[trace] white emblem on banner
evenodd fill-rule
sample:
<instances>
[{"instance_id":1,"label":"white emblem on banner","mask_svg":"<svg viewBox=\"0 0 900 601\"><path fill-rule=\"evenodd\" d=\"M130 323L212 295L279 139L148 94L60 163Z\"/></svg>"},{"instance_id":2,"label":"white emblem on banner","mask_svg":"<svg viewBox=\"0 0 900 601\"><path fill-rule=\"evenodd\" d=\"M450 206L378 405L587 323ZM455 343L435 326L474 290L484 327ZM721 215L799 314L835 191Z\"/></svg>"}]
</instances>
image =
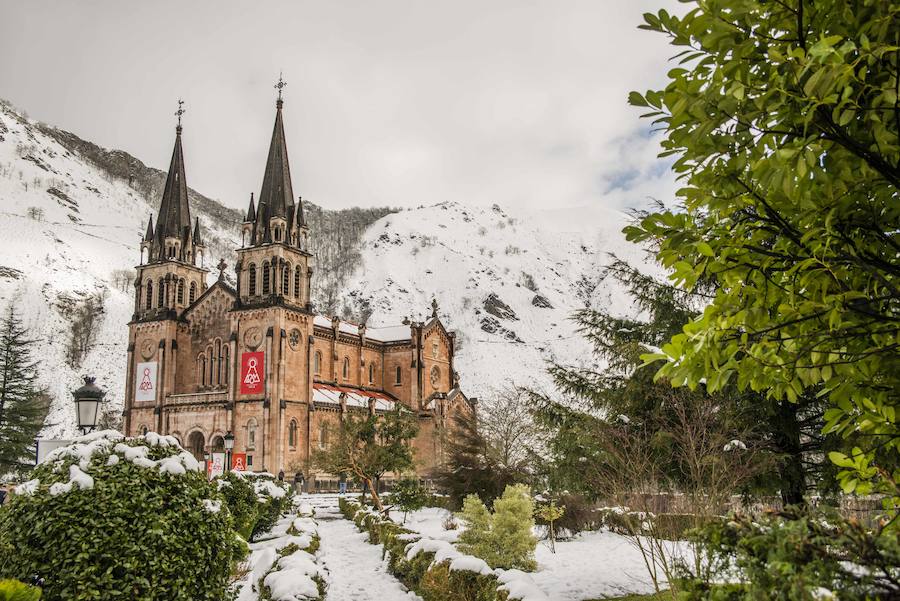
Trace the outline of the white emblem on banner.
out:
<instances>
[{"instance_id":1,"label":"white emblem on banner","mask_svg":"<svg viewBox=\"0 0 900 601\"><path fill-rule=\"evenodd\" d=\"M135 401L152 401L156 400L157 372L157 362L145 362L138 363L135 376Z\"/></svg>"},{"instance_id":2,"label":"white emblem on banner","mask_svg":"<svg viewBox=\"0 0 900 601\"><path fill-rule=\"evenodd\" d=\"M257 370L257 360L254 358L250 358L247 363L248 369L245 379L244 378L244 383L249 385L258 384L260 381L260 377Z\"/></svg>"}]
</instances>

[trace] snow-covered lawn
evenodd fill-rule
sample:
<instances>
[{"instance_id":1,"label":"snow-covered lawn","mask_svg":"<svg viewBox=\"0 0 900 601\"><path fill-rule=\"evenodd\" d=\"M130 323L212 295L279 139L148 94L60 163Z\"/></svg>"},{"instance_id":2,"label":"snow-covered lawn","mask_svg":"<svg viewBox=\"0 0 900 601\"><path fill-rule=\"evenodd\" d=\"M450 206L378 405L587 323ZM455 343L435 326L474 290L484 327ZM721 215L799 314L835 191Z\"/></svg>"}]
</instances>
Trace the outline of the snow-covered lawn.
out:
<instances>
[{"instance_id":1,"label":"snow-covered lawn","mask_svg":"<svg viewBox=\"0 0 900 601\"><path fill-rule=\"evenodd\" d=\"M623 536L607 531L586 532L570 540L557 542L555 555L544 542L540 542L536 550L536 557L539 566L537 571L531 574L533 580L549 598L555 601L581 601L588 599L619 596L631 593L650 593L654 590L640 552ZM451 513L442 508L425 508L408 515L404 526L420 533L424 536L453 542L458 538L460 530L444 530L443 522ZM403 522L403 512L392 511L390 517L398 523Z\"/></svg>"}]
</instances>

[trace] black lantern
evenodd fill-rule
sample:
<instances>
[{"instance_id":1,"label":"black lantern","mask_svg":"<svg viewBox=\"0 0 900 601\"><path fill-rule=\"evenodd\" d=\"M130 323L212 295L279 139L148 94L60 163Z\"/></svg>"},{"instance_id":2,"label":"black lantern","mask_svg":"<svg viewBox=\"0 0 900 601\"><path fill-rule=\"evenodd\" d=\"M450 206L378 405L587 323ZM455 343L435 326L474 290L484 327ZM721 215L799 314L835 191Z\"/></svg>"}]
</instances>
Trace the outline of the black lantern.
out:
<instances>
[{"instance_id":1,"label":"black lantern","mask_svg":"<svg viewBox=\"0 0 900 601\"><path fill-rule=\"evenodd\" d=\"M231 463L232 449L234 448L234 444L235 438L232 432L228 431L223 437L224 441L224 445L226 452L226 460L225 471L229 471L231 468Z\"/></svg>"},{"instance_id":2,"label":"black lantern","mask_svg":"<svg viewBox=\"0 0 900 601\"><path fill-rule=\"evenodd\" d=\"M85 376L83 385L73 392L76 409L78 426L84 435L95 429L97 423L99 405L106 393L96 385L94 377Z\"/></svg>"}]
</instances>

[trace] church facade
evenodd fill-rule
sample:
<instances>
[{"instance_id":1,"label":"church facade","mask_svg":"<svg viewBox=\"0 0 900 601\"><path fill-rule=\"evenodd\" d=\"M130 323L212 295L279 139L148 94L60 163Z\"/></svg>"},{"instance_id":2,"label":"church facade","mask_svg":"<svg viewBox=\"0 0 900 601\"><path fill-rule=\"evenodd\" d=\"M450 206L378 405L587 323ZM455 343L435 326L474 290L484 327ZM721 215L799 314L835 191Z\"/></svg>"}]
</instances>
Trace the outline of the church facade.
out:
<instances>
[{"instance_id":1,"label":"church facade","mask_svg":"<svg viewBox=\"0 0 900 601\"><path fill-rule=\"evenodd\" d=\"M130 321L124 427L129 436L151 431L172 435L199 458L224 448L225 434L233 433L235 455L245 458L248 470L302 474L308 479L332 479L336 476L317 473L311 459L317 449L325 449L343 417L350 411L387 412L401 404L416 414L420 428L413 445L417 472L425 478L441 465L456 414L474 419L475 405L460 389L454 366L454 334L446 329L437 316L436 304L428 321L374 329L316 314L309 298L315 265L301 199L294 200L283 122L283 102L279 94L272 136L259 197L251 197L234 266L235 288L224 280L225 263L220 261L217 281L208 286L209 272L202 266L205 249L198 217L191 221L182 148L182 126L176 128L175 145L155 226L151 218L141 244L141 260L135 281L134 314Z\"/></svg>"}]
</instances>

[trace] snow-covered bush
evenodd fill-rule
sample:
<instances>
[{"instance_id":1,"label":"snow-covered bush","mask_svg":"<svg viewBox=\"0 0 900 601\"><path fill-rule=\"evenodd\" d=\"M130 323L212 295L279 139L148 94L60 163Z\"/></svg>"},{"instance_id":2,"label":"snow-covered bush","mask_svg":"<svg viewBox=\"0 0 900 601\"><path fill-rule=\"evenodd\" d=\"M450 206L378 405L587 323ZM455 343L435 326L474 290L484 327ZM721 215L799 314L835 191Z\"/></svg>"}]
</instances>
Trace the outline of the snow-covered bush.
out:
<instances>
[{"instance_id":1,"label":"snow-covered bush","mask_svg":"<svg viewBox=\"0 0 900 601\"><path fill-rule=\"evenodd\" d=\"M135 438L126 438L116 431L101 431L75 440L71 445L57 449L33 471L33 479L19 486L0 514L0 576L25 580L37 576L44 579L44 600L127 598L132 601L158 600L219 600L223 596L234 561L244 549L233 529L231 515L222 503L215 486L207 481L194 457L180 447L174 438L151 433Z\"/></svg>"},{"instance_id":2,"label":"snow-covered bush","mask_svg":"<svg viewBox=\"0 0 900 601\"><path fill-rule=\"evenodd\" d=\"M257 493L253 486L240 472L228 471L214 480L220 494L223 498L234 520L234 527L240 535L248 541L251 537L260 514L260 506Z\"/></svg>"},{"instance_id":3,"label":"snow-covered bush","mask_svg":"<svg viewBox=\"0 0 900 601\"><path fill-rule=\"evenodd\" d=\"M503 495L494 502L494 515L489 514L486 508L477 496L471 495L466 498L460 518L466 523L466 530L459 536L460 550L483 559L494 568L519 569L530 571L536 569L534 554L537 541L532 532L534 525L534 506L527 485L511 485L506 487Z\"/></svg>"},{"instance_id":4,"label":"snow-covered bush","mask_svg":"<svg viewBox=\"0 0 900 601\"><path fill-rule=\"evenodd\" d=\"M252 531L252 537L256 537L271 530L281 515L290 505L290 500L288 496L288 486L283 483L278 482L272 474L247 472L244 476L251 479L252 485L257 498L258 517Z\"/></svg>"}]
</instances>

